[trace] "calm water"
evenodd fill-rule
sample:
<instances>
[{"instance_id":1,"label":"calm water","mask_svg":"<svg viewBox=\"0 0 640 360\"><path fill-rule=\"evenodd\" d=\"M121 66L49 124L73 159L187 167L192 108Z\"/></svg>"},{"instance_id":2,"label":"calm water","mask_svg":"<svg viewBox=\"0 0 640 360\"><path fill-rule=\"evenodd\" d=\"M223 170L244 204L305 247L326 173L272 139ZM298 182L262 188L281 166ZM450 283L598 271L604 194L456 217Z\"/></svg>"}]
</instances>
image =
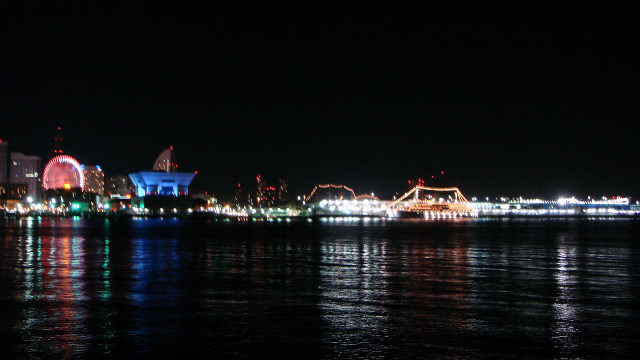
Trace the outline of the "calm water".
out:
<instances>
[{"instance_id":1,"label":"calm water","mask_svg":"<svg viewBox=\"0 0 640 360\"><path fill-rule=\"evenodd\" d=\"M219 223L202 220L132 220L34 219L0 220L0 348L2 358L81 358L196 354L238 359L463 358L630 358L639 349L640 319L640 220L471 220L440 222L416 221L339 221L276 223Z\"/></svg>"}]
</instances>

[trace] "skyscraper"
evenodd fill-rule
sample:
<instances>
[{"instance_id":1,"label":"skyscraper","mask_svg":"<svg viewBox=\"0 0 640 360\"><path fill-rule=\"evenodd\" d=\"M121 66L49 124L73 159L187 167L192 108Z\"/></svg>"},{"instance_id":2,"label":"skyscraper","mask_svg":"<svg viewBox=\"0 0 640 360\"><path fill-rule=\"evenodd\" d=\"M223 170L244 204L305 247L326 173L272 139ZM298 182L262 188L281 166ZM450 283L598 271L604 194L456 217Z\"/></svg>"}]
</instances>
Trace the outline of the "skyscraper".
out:
<instances>
[{"instance_id":1,"label":"skyscraper","mask_svg":"<svg viewBox=\"0 0 640 360\"><path fill-rule=\"evenodd\" d=\"M33 202L41 200L42 188L42 176L41 165L42 161L39 156L29 156L19 152L11 152L10 157L10 177L9 182L16 184L24 184L28 185L27 196L31 198Z\"/></svg>"},{"instance_id":2,"label":"skyscraper","mask_svg":"<svg viewBox=\"0 0 640 360\"><path fill-rule=\"evenodd\" d=\"M8 142L4 141L0 138L0 184L6 183L8 179Z\"/></svg>"},{"instance_id":3,"label":"skyscraper","mask_svg":"<svg viewBox=\"0 0 640 360\"><path fill-rule=\"evenodd\" d=\"M84 192L96 194L102 196L104 193L105 186L104 177L104 173L99 165L92 166L86 165L82 165L83 171L84 171L85 183Z\"/></svg>"}]
</instances>

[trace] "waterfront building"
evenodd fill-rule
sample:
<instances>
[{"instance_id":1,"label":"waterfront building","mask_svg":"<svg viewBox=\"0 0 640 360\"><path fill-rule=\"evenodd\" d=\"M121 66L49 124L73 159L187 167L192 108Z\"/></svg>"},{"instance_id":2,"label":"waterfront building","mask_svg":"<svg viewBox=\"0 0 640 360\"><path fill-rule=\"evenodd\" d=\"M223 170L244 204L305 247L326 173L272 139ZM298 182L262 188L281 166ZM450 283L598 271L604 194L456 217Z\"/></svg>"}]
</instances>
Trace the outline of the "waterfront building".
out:
<instances>
[{"instance_id":1,"label":"waterfront building","mask_svg":"<svg viewBox=\"0 0 640 360\"><path fill-rule=\"evenodd\" d=\"M10 152L10 158L9 173L10 175L9 182L13 184L25 184L28 186L27 191L27 197L33 202L37 202L41 200L42 192L42 178L41 169L42 159L38 156L29 156L19 152Z\"/></svg>"},{"instance_id":2,"label":"waterfront building","mask_svg":"<svg viewBox=\"0 0 640 360\"><path fill-rule=\"evenodd\" d=\"M134 213L162 215L166 213L183 213L193 208L193 200L189 195L189 186L195 176L195 173L171 172L147 171L140 172L129 174L135 189L135 195L131 200L131 206Z\"/></svg>"},{"instance_id":3,"label":"waterfront building","mask_svg":"<svg viewBox=\"0 0 640 360\"><path fill-rule=\"evenodd\" d=\"M0 208L5 208L11 210L17 210L21 207L26 206L27 195L27 191L28 185L24 184L8 184L4 183L0 185Z\"/></svg>"},{"instance_id":4,"label":"waterfront building","mask_svg":"<svg viewBox=\"0 0 640 360\"><path fill-rule=\"evenodd\" d=\"M150 171L139 172L130 174L128 174L134 185L135 191L135 196L141 197L149 195L172 196L177 196L188 195L188 187L195 176L195 173L184 173L172 172L170 173Z\"/></svg>"},{"instance_id":5,"label":"waterfront building","mask_svg":"<svg viewBox=\"0 0 640 360\"><path fill-rule=\"evenodd\" d=\"M208 209L216 205L217 203L217 199L213 196L215 195L205 193L198 194L192 195L193 201L194 209L197 209L201 211Z\"/></svg>"},{"instance_id":6,"label":"waterfront building","mask_svg":"<svg viewBox=\"0 0 640 360\"><path fill-rule=\"evenodd\" d=\"M85 183L84 191L90 193L98 195L103 196L104 192L104 173L99 165L92 166L86 165L82 165L83 171L84 171Z\"/></svg>"},{"instance_id":7,"label":"waterfront building","mask_svg":"<svg viewBox=\"0 0 640 360\"><path fill-rule=\"evenodd\" d=\"M111 199L115 198L120 199L130 198L134 193L134 189L133 184L128 176L121 175L115 175L108 178L108 182L106 185L106 190L107 195L109 195Z\"/></svg>"}]
</instances>

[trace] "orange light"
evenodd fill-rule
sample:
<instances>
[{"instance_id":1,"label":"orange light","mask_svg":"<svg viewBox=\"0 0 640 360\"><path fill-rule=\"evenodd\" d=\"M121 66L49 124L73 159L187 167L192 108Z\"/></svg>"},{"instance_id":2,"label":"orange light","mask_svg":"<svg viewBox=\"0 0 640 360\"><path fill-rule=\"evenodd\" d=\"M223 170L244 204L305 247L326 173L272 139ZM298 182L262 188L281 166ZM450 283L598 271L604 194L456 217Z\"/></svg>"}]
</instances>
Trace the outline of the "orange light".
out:
<instances>
[{"instance_id":1,"label":"orange light","mask_svg":"<svg viewBox=\"0 0 640 360\"><path fill-rule=\"evenodd\" d=\"M64 186L65 189L70 189L71 187L69 183L65 183Z\"/></svg>"},{"instance_id":2,"label":"orange light","mask_svg":"<svg viewBox=\"0 0 640 360\"><path fill-rule=\"evenodd\" d=\"M127 199L131 199L131 194L127 194L125 195Z\"/></svg>"}]
</instances>

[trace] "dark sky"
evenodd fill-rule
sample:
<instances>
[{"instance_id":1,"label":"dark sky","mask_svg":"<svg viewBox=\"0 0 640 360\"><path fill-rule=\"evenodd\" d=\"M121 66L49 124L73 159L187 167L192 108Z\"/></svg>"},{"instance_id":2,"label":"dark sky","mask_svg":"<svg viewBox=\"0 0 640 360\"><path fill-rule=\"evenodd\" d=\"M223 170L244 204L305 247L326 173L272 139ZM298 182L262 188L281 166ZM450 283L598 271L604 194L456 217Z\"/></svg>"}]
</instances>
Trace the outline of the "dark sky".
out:
<instances>
[{"instance_id":1,"label":"dark sky","mask_svg":"<svg viewBox=\"0 0 640 360\"><path fill-rule=\"evenodd\" d=\"M88 8L62 11L33 3L22 9L2 9L0 92L0 137L10 142L11 150L42 156L45 162L53 155L53 137L58 124L64 128L64 149L84 164L100 164L107 175L150 169L158 153L173 144L181 170L199 172L193 185L216 193L223 200L231 197L237 181L251 187L257 173L275 184L279 177L288 179L294 194L308 193L315 183L347 183L359 193L370 192L389 197L407 190L407 180L446 171L439 183L457 186L467 195L536 195L554 198L560 194L640 196L638 154L639 82L638 9L605 2L598 5L581 2L539 2L527 6L501 2L473 7L388 1L310 6L307 2L234 3L231 8L214 5L187 8L159 2L152 5L118 9Z\"/></svg>"}]
</instances>

